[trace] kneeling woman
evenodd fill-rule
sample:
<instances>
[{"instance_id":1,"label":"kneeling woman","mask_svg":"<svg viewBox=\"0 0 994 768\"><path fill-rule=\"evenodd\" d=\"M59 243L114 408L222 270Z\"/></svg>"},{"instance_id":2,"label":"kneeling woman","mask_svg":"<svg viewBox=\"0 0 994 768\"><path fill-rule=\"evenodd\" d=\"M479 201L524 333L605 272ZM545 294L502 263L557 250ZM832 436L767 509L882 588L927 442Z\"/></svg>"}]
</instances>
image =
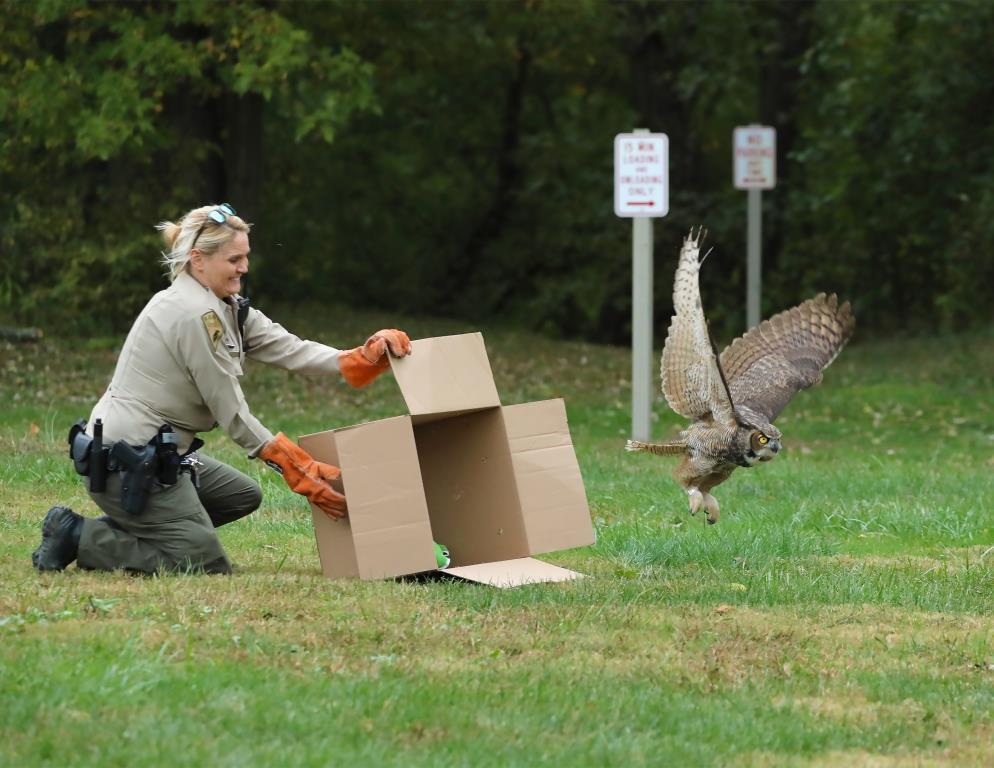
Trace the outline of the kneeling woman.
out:
<instances>
[{"instance_id":1,"label":"kneeling woman","mask_svg":"<svg viewBox=\"0 0 994 768\"><path fill-rule=\"evenodd\" d=\"M163 257L172 285L153 296L133 324L122 349L110 385L92 410L86 431L76 433L77 467L86 467L88 491L104 516L88 519L63 506L51 507L42 524L42 542L32 555L33 565L41 571L62 570L75 559L80 568L145 572L179 569L228 574L232 567L214 529L253 512L261 503L261 488L251 477L196 450L203 443L195 435L219 426L253 458L260 458L282 474L289 487L307 498L334 519L347 515L346 498L331 485L340 473L336 467L316 461L281 433L274 434L252 415L239 384L245 357L303 374L339 374L355 388L367 385L390 366L387 355L404 356L412 350L406 333L392 329L377 331L360 347L343 350L298 338L240 298L241 279L249 271L249 227L227 203L192 209L178 223L166 222L159 225L167 250ZM102 428L102 451L90 439L98 422Z\"/></svg>"}]
</instances>

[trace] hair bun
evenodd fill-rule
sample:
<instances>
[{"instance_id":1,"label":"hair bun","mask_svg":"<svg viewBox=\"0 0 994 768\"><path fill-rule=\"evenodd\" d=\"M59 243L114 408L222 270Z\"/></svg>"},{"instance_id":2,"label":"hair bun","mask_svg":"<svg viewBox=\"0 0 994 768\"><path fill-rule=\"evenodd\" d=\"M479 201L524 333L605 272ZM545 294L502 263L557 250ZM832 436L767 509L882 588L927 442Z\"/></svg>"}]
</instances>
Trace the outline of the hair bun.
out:
<instances>
[{"instance_id":1,"label":"hair bun","mask_svg":"<svg viewBox=\"0 0 994 768\"><path fill-rule=\"evenodd\" d=\"M182 229L180 225L172 222L163 222L159 227L162 238L168 250L172 250L176 240Z\"/></svg>"}]
</instances>

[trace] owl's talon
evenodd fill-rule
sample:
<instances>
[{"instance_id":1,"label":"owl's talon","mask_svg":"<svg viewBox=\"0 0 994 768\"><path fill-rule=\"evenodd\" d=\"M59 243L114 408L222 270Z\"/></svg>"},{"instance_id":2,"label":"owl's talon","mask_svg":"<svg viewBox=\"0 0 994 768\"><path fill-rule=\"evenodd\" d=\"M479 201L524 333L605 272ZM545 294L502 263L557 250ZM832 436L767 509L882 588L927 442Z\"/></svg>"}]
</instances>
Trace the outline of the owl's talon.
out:
<instances>
[{"instance_id":1,"label":"owl's talon","mask_svg":"<svg viewBox=\"0 0 994 768\"><path fill-rule=\"evenodd\" d=\"M719 505L715 497L710 494L705 493L703 496L703 502L707 512L706 518L708 524L714 524L718 522L720 515L720 510Z\"/></svg>"},{"instance_id":2,"label":"owl's talon","mask_svg":"<svg viewBox=\"0 0 994 768\"><path fill-rule=\"evenodd\" d=\"M689 510L691 515L696 515L697 512L701 507L704 500L704 495L698 488L687 489L689 500Z\"/></svg>"}]
</instances>

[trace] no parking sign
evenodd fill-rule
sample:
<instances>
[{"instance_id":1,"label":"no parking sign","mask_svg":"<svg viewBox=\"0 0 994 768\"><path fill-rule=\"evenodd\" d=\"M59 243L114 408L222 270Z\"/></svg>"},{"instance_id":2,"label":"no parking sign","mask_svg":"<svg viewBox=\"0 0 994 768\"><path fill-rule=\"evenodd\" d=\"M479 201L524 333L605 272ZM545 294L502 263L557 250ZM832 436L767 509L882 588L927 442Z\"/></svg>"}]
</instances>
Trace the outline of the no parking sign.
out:
<instances>
[{"instance_id":1,"label":"no parking sign","mask_svg":"<svg viewBox=\"0 0 994 768\"><path fill-rule=\"evenodd\" d=\"M750 125L735 128L733 140L733 171L734 187L738 189L773 189L776 184L776 132L774 128L766 126Z\"/></svg>"}]
</instances>

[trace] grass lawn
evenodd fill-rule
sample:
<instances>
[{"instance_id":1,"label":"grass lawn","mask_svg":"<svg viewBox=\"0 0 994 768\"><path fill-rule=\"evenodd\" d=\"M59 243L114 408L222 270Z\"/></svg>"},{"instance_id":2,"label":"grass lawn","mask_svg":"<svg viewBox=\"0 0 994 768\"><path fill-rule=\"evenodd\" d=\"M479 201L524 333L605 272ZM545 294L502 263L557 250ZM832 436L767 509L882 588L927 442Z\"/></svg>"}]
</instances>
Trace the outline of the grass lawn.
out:
<instances>
[{"instance_id":1,"label":"grass lawn","mask_svg":"<svg viewBox=\"0 0 994 768\"><path fill-rule=\"evenodd\" d=\"M135 577L117 573L37 574L29 564L43 514L55 502L95 515L66 455L65 434L73 420L86 415L110 378L119 340L60 339L0 347L0 531L0 766L148 766L175 765L562 766L990 766L994 756L994 335L875 342L858 337L827 372L822 386L800 394L778 421L787 450L767 466L738 472L717 490L723 517L715 527L687 515L685 495L668 476L674 460L623 452L630 421L629 353L626 349L560 342L498 329L483 329L503 403L564 396L597 534L596 545L543 558L590 575L581 581L504 590L450 581L333 581L321 576L307 505L276 474L246 457L224 434L207 434L207 451L259 478L266 500L256 514L221 530L222 540L238 570L232 577ZM332 380L309 379L251 365L243 387L261 421L292 436L404 412L391 376L360 392ZM416 337L477 330L457 323L298 309L269 312L297 333L342 346L357 344L374 328L399 324ZM681 423L659 397L654 437L670 438Z\"/></svg>"}]
</instances>

